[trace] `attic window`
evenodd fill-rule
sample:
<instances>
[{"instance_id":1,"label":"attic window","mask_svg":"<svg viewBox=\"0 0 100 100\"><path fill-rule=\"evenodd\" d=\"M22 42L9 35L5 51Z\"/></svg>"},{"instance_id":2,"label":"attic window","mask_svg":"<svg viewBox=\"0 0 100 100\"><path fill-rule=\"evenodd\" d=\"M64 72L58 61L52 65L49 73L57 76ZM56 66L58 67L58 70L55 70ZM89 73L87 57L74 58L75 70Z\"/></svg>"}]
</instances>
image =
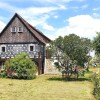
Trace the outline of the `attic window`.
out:
<instances>
[{"instance_id":1,"label":"attic window","mask_svg":"<svg viewBox=\"0 0 100 100\"><path fill-rule=\"evenodd\" d=\"M14 26L11 28L11 32L16 32L16 26Z\"/></svg>"},{"instance_id":2,"label":"attic window","mask_svg":"<svg viewBox=\"0 0 100 100\"><path fill-rule=\"evenodd\" d=\"M21 27L18 27L18 32L23 32L23 27L19 26Z\"/></svg>"}]
</instances>

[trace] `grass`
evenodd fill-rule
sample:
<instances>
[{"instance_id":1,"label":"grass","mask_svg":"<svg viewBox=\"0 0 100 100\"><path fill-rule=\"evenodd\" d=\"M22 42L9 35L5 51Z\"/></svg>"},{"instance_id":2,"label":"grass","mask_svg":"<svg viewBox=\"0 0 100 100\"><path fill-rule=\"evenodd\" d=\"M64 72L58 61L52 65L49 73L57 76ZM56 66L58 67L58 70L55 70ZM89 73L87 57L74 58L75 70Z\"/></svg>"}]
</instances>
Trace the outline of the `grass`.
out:
<instances>
[{"instance_id":1,"label":"grass","mask_svg":"<svg viewBox=\"0 0 100 100\"><path fill-rule=\"evenodd\" d=\"M83 79L79 79L78 81L72 81L74 80L68 81L63 80L60 76L54 76L44 75L42 76L38 76L36 79L32 80L22 80L8 79L4 79L0 78L0 100L95 100L92 94L93 87L92 83L87 80Z\"/></svg>"},{"instance_id":2,"label":"grass","mask_svg":"<svg viewBox=\"0 0 100 100\"><path fill-rule=\"evenodd\" d=\"M100 67L96 67L98 68L95 67L94 68L90 68L90 71L98 73L99 71L100 73Z\"/></svg>"},{"instance_id":3,"label":"grass","mask_svg":"<svg viewBox=\"0 0 100 100\"><path fill-rule=\"evenodd\" d=\"M85 71L85 77L86 79L90 79L91 76L95 73L99 73L100 71L100 67L91 67L90 66L89 71Z\"/></svg>"}]
</instances>

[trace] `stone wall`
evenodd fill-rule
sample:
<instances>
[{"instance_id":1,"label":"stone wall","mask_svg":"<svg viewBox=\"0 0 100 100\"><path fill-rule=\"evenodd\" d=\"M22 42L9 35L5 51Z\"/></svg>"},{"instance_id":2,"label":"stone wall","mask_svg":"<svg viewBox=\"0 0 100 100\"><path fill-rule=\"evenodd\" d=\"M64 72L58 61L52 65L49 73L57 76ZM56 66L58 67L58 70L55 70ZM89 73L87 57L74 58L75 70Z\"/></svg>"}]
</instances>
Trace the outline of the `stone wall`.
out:
<instances>
[{"instance_id":1,"label":"stone wall","mask_svg":"<svg viewBox=\"0 0 100 100\"><path fill-rule=\"evenodd\" d=\"M56 68L54 65L52 60L50 59L46 59L45 62L45 74L48 74L57 75L61 74Z\"/></svg>"}]
</instances>

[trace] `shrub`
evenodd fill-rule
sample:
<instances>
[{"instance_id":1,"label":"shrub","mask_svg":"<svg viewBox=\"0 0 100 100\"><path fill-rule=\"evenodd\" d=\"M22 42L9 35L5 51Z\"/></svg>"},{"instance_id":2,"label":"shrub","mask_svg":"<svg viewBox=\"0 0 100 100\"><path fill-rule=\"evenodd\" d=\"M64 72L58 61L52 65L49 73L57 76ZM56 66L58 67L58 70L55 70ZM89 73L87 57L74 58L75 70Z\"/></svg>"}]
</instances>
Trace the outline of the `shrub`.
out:
<instances>
[{"instance_id":1,"label":"shrub","mask_svg":"<svg viewBox=\"0 0 100 100\"><path fill-rule=\"evenodd\" d=\"M78 72L79 76L84 76L85 74L85 70L79 70Z\"/></svg>"},{"instance_id":2,"label":"shrub","mask_svg":"<svg viewBox=\"0 0 100 100\"><path fill-rule=\"evenodd\" d=\"M5 71L6 68L4 64L2 69L0 69L0 78L6 78L7 76L6 69Z\"/></svg>"},{"instance_id":3,"label":"shrub","mask_svg":"<svg viewBox=\"0 0 100 100\"><path fill-rule=\"evenodd\" d=\"M92 78L93 84L94 82L94 86L93 95L95 96L96 100L100 100L100 73L96 74L97 73L93 74Z\"/></svg>"},{"instance_id":4,"label":"shrub","mask_svg":"<svg viewBox=\"0 0 100 100\"><path fill-rule=\"evenodd\" d=\"M0 78L6 78L7 76L6 72L5 71L1 71L3 72L0 72Z\"/></svg>"},{"instance_id":5,"label":"shrub","mask_svg":"<svg viewBox=\"0 0 100 100\"><path fill-rule=\"evenodd\" d=\"M22 53L20 54L16 56L14 56L16 57L12 59L8 59L5 63L7 75L8 77L22 79L30 79L35 78L36 74L36 68L37 68L35 63L29 58L28 59L28 55L26 53Z\"/></svg>"}]
</instances>

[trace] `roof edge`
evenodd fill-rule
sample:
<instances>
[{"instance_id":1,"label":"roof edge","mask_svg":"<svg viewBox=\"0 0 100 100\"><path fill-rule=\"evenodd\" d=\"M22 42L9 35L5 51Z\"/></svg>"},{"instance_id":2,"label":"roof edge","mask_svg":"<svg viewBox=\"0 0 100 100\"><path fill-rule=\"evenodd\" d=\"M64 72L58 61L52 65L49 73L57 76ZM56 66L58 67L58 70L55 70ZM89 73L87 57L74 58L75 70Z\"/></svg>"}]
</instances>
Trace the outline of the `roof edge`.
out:
<instances>
[{"instance_id":1,"label":"roof edge","mask_svg":"<svg viewBox=\"0 0 100 100\"><path fill-rule=\"evenodd\" d=\"M32 29L35 30L36 32L38 32L39 35L42 36L43 38L46 38L46 41L48 41L47 43L51 42L51 39L50 39L46 36L42 32L35 28L35 27L32 26L31 24L28 23L26 20L23 19L18 13L15 13L6 26L4 27L4 29L1 31L0 36L2 35L6 28L10 25L10 24L16 16L17 17L22 21L22 23L29 29L29 31L33 33L28 26L26 25L26 22ZM43 42L39 40L38 38L33 34L40 42ZM24 20L24 21L23 20ZM24 22L25 21L25 22Z\"/></svg>"}]
</instances>

